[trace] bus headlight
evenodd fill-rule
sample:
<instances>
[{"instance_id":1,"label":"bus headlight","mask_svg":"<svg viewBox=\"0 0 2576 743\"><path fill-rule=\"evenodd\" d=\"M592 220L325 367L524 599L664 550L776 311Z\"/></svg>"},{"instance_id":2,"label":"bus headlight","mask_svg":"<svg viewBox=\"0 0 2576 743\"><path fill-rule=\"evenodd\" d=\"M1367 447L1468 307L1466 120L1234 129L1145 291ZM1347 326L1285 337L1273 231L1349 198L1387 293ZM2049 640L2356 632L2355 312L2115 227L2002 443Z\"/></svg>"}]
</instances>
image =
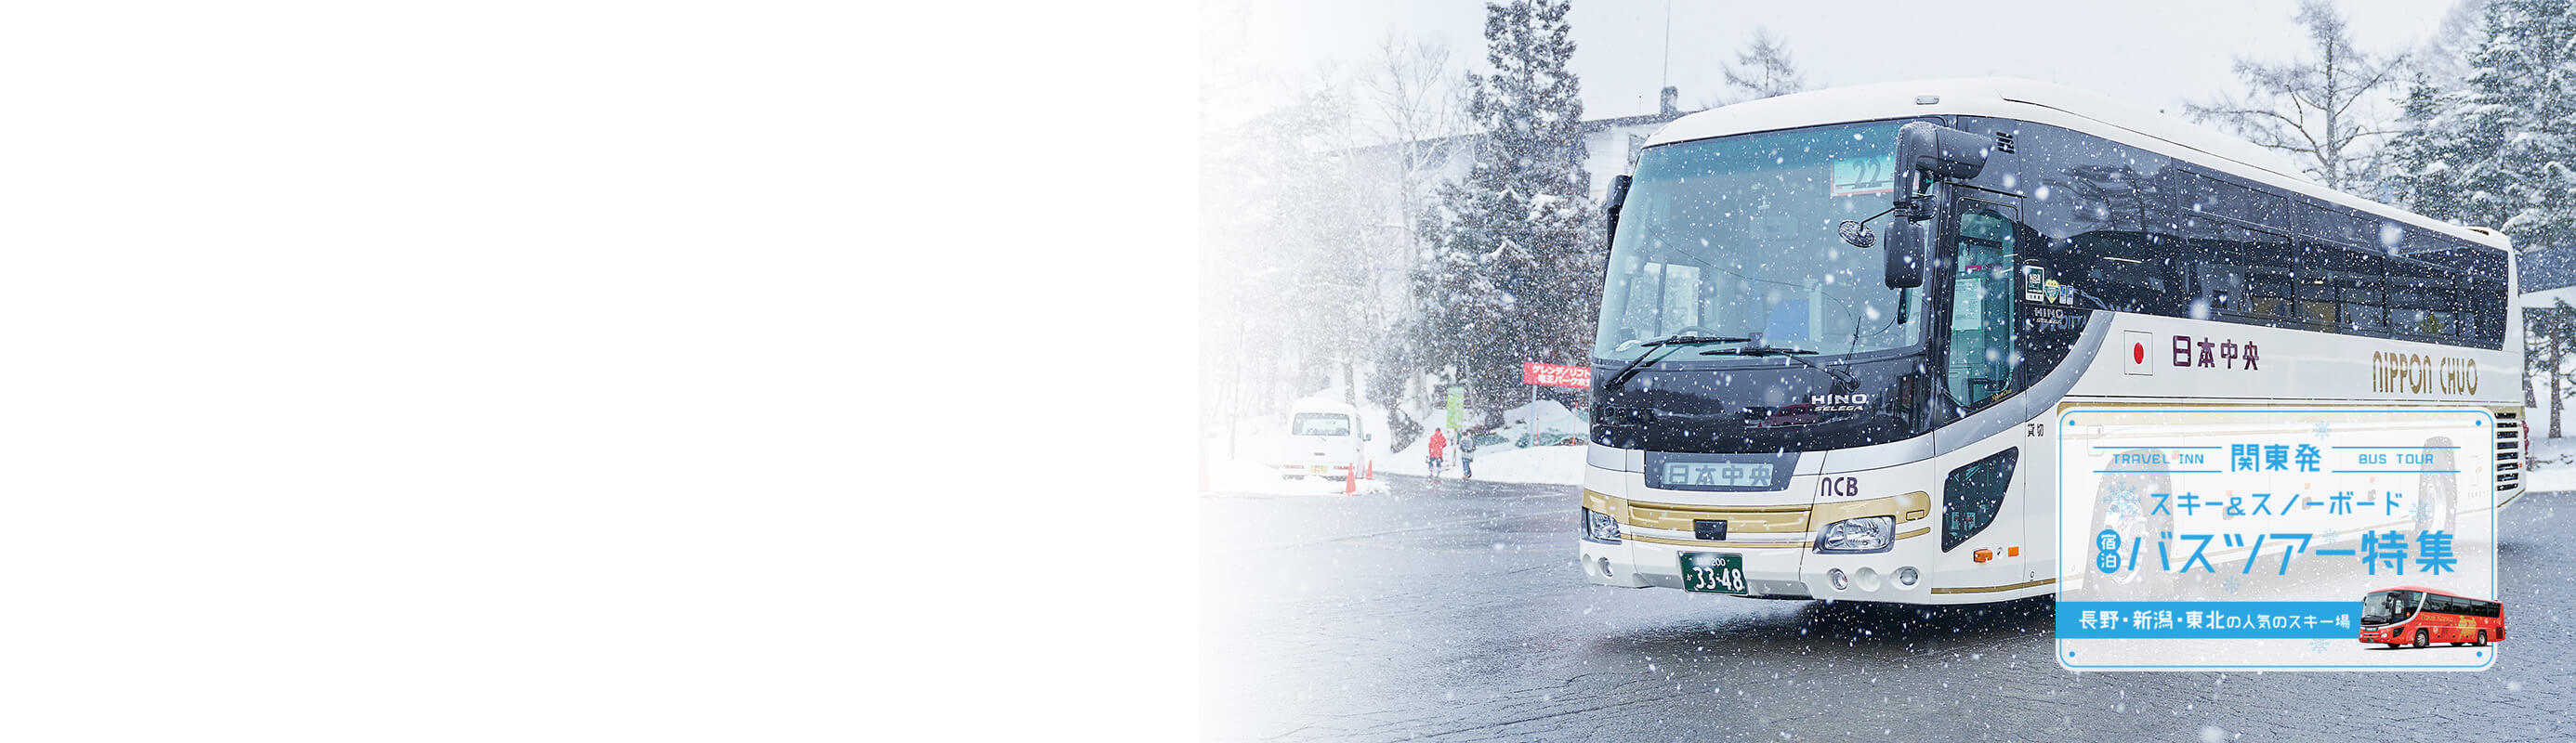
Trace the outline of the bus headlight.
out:
<instances>
[{"instance_id":1,"label":"bus headlight","mask_svg":"<svg viewBox=\"0 0 2576 743\"><path fill-rule=\"evenodd\" d=\"M1888 551L1892 547L1894 516L1881 515L1837 521L1830 524L1820 533L1815 548L1818 552L1833 553L1872 553Z\"/></svg>"},{"instance_id":2,"label":"bus headlight","mask_svg":"<svg viewBox=\"0 0 2576 743\"><path fill-rule=\"evenodd\" d=\"M1583 537L1587 540L1607 544L1620 544L1619 528L1616 522L1606 514L1592 511L1587 508L1582 510L1585 532Z\"/></svg>"}]
</instances>

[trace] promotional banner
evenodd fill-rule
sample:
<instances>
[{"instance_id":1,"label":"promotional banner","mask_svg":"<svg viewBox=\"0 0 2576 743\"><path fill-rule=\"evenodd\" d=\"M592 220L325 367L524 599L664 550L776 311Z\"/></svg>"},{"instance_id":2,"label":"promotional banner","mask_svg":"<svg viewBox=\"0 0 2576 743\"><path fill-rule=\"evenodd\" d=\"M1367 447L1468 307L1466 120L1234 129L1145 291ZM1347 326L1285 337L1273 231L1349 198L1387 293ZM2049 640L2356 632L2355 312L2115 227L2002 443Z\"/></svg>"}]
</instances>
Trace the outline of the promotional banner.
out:
<instances>
[{"instance_id":1,"label":"promotional banner","mask_svg":"<svg viewBox=\"0 0 2576 743\"><path fill-rule=\"evenodd\" d=\"M2057 660L2070 670L2478 670L2493 667L2510 611L2497 602L2494 535L2496 426L2487 409L2258 409L2181 406L2078 406L2061 410Z\"/></svg>"}]
</instances>

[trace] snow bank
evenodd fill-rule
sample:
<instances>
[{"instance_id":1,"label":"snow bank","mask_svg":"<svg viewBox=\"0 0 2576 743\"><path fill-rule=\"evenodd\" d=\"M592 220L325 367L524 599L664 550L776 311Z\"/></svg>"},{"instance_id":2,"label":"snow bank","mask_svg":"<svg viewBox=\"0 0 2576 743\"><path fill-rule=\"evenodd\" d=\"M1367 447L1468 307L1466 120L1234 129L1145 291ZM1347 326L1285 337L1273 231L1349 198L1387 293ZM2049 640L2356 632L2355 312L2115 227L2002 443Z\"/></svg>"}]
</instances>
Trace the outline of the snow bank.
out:
<instances>
[{"instance_id":1,"label":"snow bank","mask_svg":"<svg viewBox=\"0 0 2576 743\"><path fill-rule=\"evenodd\" d=\"M2545 418L2538 418L2533 431L2532 448L2536 461L2534 470L2524 474L2525 490L2534 492L2576 490L2576 438L2546 439L2547 430Z\"/></svg>"},{"instance_id":2,"label":"snow bank","mask_svg":"<svg viewBox=\"0 0 2576 743\"><path fill-rule=\"evenodd\" d=\"M1210 487L1212 491L1275 494L1342 495L1342 482L1317 478L1286 480L1273 467L1291 439L1286 433L1287 414L1253 416L1237 421L1232 431L1212 430L1203 435L1201 456L1208 462ZM1511 444L1526 435L1529 418L1535 414L1543 436L1582 438L1588 426L1579 416L1554 400L1541 400L1534 410L1527 403L1503 412L1503 425L1494 432L1508 440L1479 447L1475 461L1476 479L1504 482L1577 485L1581 484L1584 445L1517 447ZM1391 440L1385 408L1364 404L1360 408L1361 430L1373 437L1362 446L1379 474L1427 476L1427 429L1402 451L1387 451ZM1461 476L1453 441L1442 477ZM1362 480L1362 492L1383 492L1383 483ZM1325 390L1315 397L1331 398L1334 393Z\"/></svg>"},{"instance_id":3,"label":"snow bank","mask_svg":"<svg viewBox=\"0 0 2576 743\"><path fill-rule=\"evenodd\" d=\"M1345 497L1346 482L1318 477L1291 479L1283 476L1266 464L1247 460L1230 460L1211 458L1208 463L1209 493ZM1363 479L1357 484L1358 495L1382 494L1388 491L1385 481Z\"/></svg>"},{"instance_id":4,"label":"snow bank","mask_svg":"<svg viewBox=\"0 0 2576 743\"><path fill-rule=\"evenodd\" d=\"M1339 480L1316 477L1292 479L1283 476L1268 459L1282 437L1261 438L1246 436L1235 440L1236 455L1229 456L1226 436L1212 433L1202 438L1200 455L1206 469L1207 491L1213 493L1326 496L1345 497L1345 483ZM1382 481L1363 479L1358 486L1359 495L1387 492L1387 485Z\"/></svg>"}]
</instances>

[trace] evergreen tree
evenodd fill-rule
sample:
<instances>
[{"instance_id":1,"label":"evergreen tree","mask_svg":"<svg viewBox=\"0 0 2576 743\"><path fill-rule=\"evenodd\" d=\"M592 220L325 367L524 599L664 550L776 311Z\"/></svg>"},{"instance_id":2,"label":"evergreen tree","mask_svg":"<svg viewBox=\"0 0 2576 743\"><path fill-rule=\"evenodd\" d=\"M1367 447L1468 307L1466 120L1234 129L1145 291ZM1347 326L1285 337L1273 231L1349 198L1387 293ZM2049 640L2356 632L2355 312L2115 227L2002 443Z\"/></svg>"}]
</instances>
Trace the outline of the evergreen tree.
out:
<instances>
[{"instance_id":1,"label":"evergreen tree","mask_svg":"<svg viewBox=\"0 0 2576 743\"><path fill-rule=\"evenodd\" d=\"M1602 247L1583 159L1579 82L1567 65L1575 49L1566 18L1569 0L1506 0L1487 4L1488 74L1469 76L1468 119L1479 133L1472 167L1466 177L1441 189L1443 219L1430 236L1434 252L1420 288L1430 307L1422 332L1431 367L1453 369L1452 382L1466 382L1477 405L1491 411L1519 398L1519 369L1522 362L1586 363L1598 301Z\"/></svg>"},{"instance_id":2,"label":"evergreen tree","mask_svg":"<svg viewBox=\"0 0 2576 743\"><path fill-rule=\"evenodd\" d=\"M2485 7L2483 37L2473 48L2462 90L2430 94L2431 101L2410 101L2412 131L2402 136L2392 163L2407 206L2421 213L2459 223L2495 227L2507 233L2518 247L2565 244L2576 237L2576 210L2569 205L2576 186L2576 136L2576 87L2576 57L2569 48L2576 38L2576 10L2568 0L2493 0Z\"/></svg>"},{"instance_id":3,"label":"evergreen tree","mask_svg":"<svg viewBox=\"0 0 2576 743\"><path fill-rule=\"evenodd\" d=\"M2409 85L2399 120L2399 131L2380 152L2383 191L2385 196L2418 212L2432 215L2459 214L2462 192L2454 186L2454 164L2463 160L2464 136L2443 130L2436 122L2442 119L2448 96L2428 74L2418 73Z\"/></svg>"},{"instance_id":4,"label":"evergreen tree","mask_svg":"<svg viewBox=\"0 0 2576 743\"><path fill-rule=\"evenodd\" d=\"M1798 70L1790 57L1784 40L1773 35L1764 28L1756 27L1753 38L1743 50L1737 53L1737 65L1728 65L1723 72L1727 86L1740 96L1736 102L1779 96L1806 90L1803 73Z\"/></svg>"},{"instance_id":5,"label":"evergreen tree","mask_svg":"<svg viewBox=\"0 0 2576 743\"><path fill-rule=\"evenodd\" d=\"M2526 310L2526 332L2525 359L2527 369L2538 371L2546 377L2551 400L2548 439L2562 438L2562 417L2560 412L2568 398L2564 385L2567 375L2560 372L2572 351L2576 353L2576 308L2559 299L2552 307L2534 307ZM2530 376L2524 378L2526 406L2532 405L2536 397Z\"/></svg>"}]
</instances>

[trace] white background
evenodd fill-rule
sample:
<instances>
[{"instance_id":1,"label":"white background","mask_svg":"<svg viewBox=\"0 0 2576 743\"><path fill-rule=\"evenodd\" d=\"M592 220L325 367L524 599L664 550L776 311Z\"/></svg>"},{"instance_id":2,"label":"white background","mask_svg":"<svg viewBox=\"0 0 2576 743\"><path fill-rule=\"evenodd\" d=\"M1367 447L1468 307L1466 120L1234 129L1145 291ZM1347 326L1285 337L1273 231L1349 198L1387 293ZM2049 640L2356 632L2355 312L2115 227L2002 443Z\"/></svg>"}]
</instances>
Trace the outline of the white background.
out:
<instances>
[{"instance_id":1,"label":"white background","mask_svg":"<svg viewBox=\"0 0 2576 743\"><path fill-rule=\"evenodd\" d=\"M2159 0L2155 2L2063 2L2055 0L1988 0L1971 4L1842 0L1799 2L1597 0L1574 3L1567 17L1577 49L1568 69L1580 78L1586 119L1654 114L1662 85L1676 86L1683 111L1730 101L1723 75L1760 27L1782 40L1811 89L1943 77L2011 76L2060 83L2180 116L2184 101L2204 101L2239 86L2232 67L2239 56L2280 64L2309 51L2306 29L2297 23L2298 0ZM1204 17L1209 66L1233 82L1217 99L1228 112L1249 115L1290 100L1319 76L1364 71L1388 35L1445 43L1460 71L1484 67L1483 2L1361 0L1209 0ZM2430 39L2452 8L2453 0L2337 0L2358 48L2374 55L2417 48Z\"/></svg>"},{"instance_id":2,"label":"white background","mask_svg":"<svg viewBox=\"0 0 2576 743\"><path fill-rule=\"evenodd\" d=\"M16 6L0 22L0 554L0 740L854 740L912 734L972 738L1186 738L1196 734L1194 515L1187 460L1193 347L1192 9L1183 3L978 5L933 16L913 6L834 3L142 3ZM1051 424L1109 417L1153 456L1105 462L1033 445Z\"/></svg>"}]
</instances>

